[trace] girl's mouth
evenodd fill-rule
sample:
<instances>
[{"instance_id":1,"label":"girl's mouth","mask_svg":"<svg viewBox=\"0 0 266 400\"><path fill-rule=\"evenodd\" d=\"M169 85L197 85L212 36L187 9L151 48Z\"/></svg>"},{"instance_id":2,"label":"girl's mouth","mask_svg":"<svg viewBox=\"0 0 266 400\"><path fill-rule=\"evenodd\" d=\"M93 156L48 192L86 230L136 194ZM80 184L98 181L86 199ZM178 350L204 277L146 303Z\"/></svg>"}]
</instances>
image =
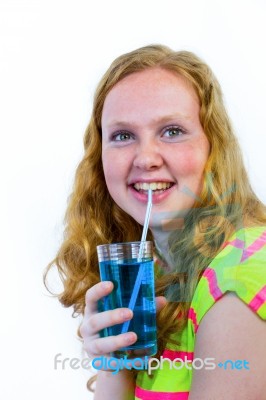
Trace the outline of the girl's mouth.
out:
<instances>
[{"instance_id":1,"label":"girl's mouth","mask_svg":"<svg viewBox=\"0 0 266 400\"><path fill-rule=\"evenodd\" d=\"M134 190L141 194L147 194L149 189L152 189L153 193L154 194L158 194L158 195L163 193L167 190L171 188L174 184L173 182L149 182L151 183L145 182L137 182L131 185Z\"/></svg>"}]
</instances>

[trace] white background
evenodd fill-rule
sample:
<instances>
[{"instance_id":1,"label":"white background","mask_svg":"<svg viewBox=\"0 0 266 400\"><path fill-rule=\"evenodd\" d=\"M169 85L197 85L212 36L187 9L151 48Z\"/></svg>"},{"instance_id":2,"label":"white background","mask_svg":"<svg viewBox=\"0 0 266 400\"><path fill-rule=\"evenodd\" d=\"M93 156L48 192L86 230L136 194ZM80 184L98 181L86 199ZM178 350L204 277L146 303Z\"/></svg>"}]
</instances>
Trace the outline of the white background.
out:
<instances>
[{"instance_id":1,"label":"white background","mask_svg":"<svg viewBox=\"0 0 266 400\"><path fill-rule=\"evenodd\" d=\"M1 200L0 214L1 230L1 278L0 282L1 322L0 359L1 373L0 398L5 399L91 399L84 385L89 374L87 370L54 369L54 355L61 352L63 357L81 357L81 346L76 337L77 319L71 319L71 311L64 308L47 294L42 282L42 274L45 267L54 256L62 237L64 212L73 181L74 171L83 153L82 139L90 114L92 97L96 84L113 59L122 53L150 43L163 43L176 50L185 49L194 51L211 65L222 86L228 110L241 144L252 183L259 197L266 203L266 187L264 183L266 165L265 144L266 59L265 52L266 24L266 8L264 0L174 0L157 1L153 0L75 0L0 0L0 146Z\"/></svg>"}]
</instances>

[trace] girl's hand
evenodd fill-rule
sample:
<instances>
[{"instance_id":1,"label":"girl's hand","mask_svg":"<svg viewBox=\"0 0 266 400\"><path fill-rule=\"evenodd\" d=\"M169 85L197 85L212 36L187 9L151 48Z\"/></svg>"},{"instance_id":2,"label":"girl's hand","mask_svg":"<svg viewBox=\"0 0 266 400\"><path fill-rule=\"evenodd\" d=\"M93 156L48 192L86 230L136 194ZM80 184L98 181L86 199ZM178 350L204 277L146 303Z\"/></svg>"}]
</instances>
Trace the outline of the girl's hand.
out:
<instances>
[{"instance_id":1,"label":"girl's hand","mask_svg":"<svg viewBox=\"0 0 266 400\"><path fill-rule=\"evenodd\" d=\"M84 314L84 318L80 327L80 332L84 342L84 349L90 357L95 358L101 355L111 356L109 353L117 350L123 347L131 345L137 341L137 337L136 333L132 332L123 333L116 336L112 336L100 338L99 331L103 329L117 324L121 324L128 320L132 319L133 313L129 308L118 308L110 311L98 312L98 308L97 304L98 300L111 293L114 287L113 283L108 281L100 282L95 285L86 292L86 304ZM166 303L166 299L163 297L156 297L157 311L160 311Z\"/></svg>"},{"instance_id":2,"label":"girl's hand","mask_svg":"<svg viewBox=\"0 0 266 400\"><path fill-rule=\"evenodd\" d=\"M109 353L117 350L122 347L129 346L136 342L138 336L133 332L129 332L115 336L100 338L99 331L105 328L118 324L120 324L132 318L133 314L131 310L127 308L118 308L110 311L98 312L98 306L97 304L98 300L111 293L114 287L113 282L105 281L96 284L86 292L86 304L84 314L84 318L80 328L80 332L84 342L84 348L90 357L94 358L100 355L109 355Z\"/></svg>"}]
</instances>

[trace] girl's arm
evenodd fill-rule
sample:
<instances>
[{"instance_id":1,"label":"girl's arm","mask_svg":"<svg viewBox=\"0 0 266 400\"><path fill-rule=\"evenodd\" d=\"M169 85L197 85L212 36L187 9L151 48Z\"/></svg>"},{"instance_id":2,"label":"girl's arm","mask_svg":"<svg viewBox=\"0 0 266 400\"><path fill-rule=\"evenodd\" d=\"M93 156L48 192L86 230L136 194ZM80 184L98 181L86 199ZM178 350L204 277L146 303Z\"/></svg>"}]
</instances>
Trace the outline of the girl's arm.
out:
<instances>
[{"instance_id":1,"label":"girl's arm","mask_svg":"<svg viewBox=\"0 0 266 400\"><path fill-rule=\"evenodd\" d=\"M97 377L96 389L95 394L94 400L103 400L107 399L124 400L130 400L134 399L135 383L132 373L126 370L121 370L123 371L119 371L117 375L112 375L112 373L108 371L99 371Z\"/></svg>"},{"instance_id":2,"label":"girl's arm","mask_svg":"<svg viewBox=\"0 0 266 400\"><path fill-rule=\"evenodd\" d=\"M197 335L194 355L194 359L199 358L203 360L206 358L214 358L216 366L214 369L193 369L193 377L189 400L261 400L266 400L266 321L264 321L245 305L239 298L232 294L227 294L218 301L208 312L200 323ZM202 364L198 361L196 365Z\"/></svg>"}]
</instances>

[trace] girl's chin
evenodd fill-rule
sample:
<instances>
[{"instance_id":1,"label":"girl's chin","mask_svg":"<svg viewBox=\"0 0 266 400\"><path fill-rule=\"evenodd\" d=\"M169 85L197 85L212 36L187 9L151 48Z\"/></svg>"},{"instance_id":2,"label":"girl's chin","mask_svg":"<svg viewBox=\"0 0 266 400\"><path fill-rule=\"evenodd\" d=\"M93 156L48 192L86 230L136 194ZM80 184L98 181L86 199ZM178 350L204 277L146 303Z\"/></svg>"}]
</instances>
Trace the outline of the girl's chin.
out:
<instances>
[{"instance_id":1,"label":"girl's chin","mask_svg":"<svg viewBox=\"0 0 266 400\"><path fill-rule=\"evenodd\" d=\"M158 216L151 216L149 223L149 228L152 232L156 230L168 230L168 222L169 220L166 221L161 218ZM135 220L137 222L144 228L144 225L145 221L143 217L144 216L137 218L139 217L135 218L136 217L132 216Z\"/></svg>"},{"instance_id":2,"label":"girl's chin","mask_svg":"<svg viewBox=\"0 0 266 400\"><path fill-rule=\"evenodd\" d=\"M156 213L152 214L149 223L149 229L153 232L160 230L165 232L169 232L169 233L176 230L182 230L184 227L184 221L185 211L181 212L176 211L174 212L168 212ZM132 217L141 225L144 226L144 220L145 216L139 216L136 218Z\"/></svg>"}]
</instances>

